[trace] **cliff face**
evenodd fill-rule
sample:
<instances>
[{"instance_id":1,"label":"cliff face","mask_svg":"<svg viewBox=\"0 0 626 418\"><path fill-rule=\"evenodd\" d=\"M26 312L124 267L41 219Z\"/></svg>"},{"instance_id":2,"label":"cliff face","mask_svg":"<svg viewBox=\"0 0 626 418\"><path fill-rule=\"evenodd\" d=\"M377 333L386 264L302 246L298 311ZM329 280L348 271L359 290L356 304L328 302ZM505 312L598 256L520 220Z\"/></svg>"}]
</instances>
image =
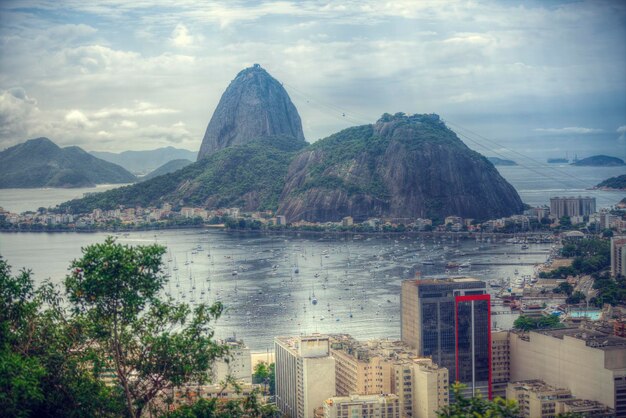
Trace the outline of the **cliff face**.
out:
<instances>
[{"instance_id":1,"label":"cliff face","mask_svg":"<svg viewBox=\"0 0 626 418\"><path fill-rule=\"evenodd\" d=\"M303 142L304 138L302 130L301 120L296 109L282 85L257 64L252 67L242 70L230 84L223 94L217 107L208 125L198 156L198 161L226 147L245 144L253 139L272 136L289 136Z\"/></svg>"},{"instance_id":2,"label":"cliff face","mask_svg":"<svg viewBox=\"0 0 626 418\"><path fill-rule=\"evenodd\" d=\"M291 221L302 219L312 221L336 221L345 216L351 216L358 220L374 217L412 218L423 217L444 217L450 215L479 219L495 218L521 212L524 207L515 189L501 177L495 168L486 158L470 149L434 115L409 115L398 114L394 116L385 115L376 124L350 128L314 144L295 158L290 165L279 203L278 213L283 214Z\"/></svg>"}]
</instances>

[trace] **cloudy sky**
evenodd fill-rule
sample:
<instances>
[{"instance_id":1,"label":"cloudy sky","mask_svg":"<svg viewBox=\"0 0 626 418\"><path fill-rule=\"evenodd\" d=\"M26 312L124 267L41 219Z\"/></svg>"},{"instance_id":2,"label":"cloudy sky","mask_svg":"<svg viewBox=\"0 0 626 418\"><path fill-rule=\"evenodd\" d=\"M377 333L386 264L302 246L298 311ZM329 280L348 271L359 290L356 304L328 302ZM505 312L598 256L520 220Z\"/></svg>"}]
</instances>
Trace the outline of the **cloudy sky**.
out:
<instances>
[{"instance_id":1,"label":"cloudy sky","mask_svg":"<svg viewBox=\"0 0 626 418\"><path fill-rule=\"evenodd\" d=\"M621 1L553 2L356 0L352 1L183 1L165 3L157 0L5 0L0 3L0 150L32 137L47 136L60 145L78 145L89 151L141 150L167 146L198 150L209 119L224 89L240 70L258 62L285 86L302 117L305 136L311 142L349 126L374 122L383 112L438 113L467 144L485 154L515 157L514 151L539 158L603 153L626 158L626 7Z\"/></svg>"}]
</instances>

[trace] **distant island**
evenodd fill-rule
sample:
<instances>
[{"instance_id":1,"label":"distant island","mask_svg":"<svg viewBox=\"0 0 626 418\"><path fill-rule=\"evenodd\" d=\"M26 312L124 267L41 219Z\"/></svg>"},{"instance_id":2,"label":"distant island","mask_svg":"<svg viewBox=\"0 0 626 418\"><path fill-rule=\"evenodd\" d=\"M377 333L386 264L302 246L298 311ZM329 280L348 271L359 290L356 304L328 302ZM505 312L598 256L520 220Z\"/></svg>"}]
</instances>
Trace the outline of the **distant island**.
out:
<instances>
[{"instance_id":1,"label":"distant island","mask_svg":"<svg viewBox=\"0 0 626 418\"><path fill-rule=\"evenodd\" d=\"M552 164L565 164L569 163L569 159L565 158L548 158L547 161L547 163Z\"/></svg>"},{"instance_id":2,"label":"distant island","mask_svg":"<svg viewBox=\"0 0 626 418\"><path fill-rule=\"evenodd\" d=\"M609 190L626 190L626 174L618 176L612 177L603 181L594 187L594 188Z\"/></svg>"},{"instance_id":3,"label":"distant island","mask_svg":"<svg viewBox=\"0 0 626 418\"><path fill-rule=\"evenodd\" d=\"M597 155L589 157L576 161L570 165L577 166L589 166L602 167L621 166L625 165L624 161L620 158L603 155Z\"/></svg>"},{"instance_id":4,"label":"distant island","mask_svg":"<svg viewBox=\"0 0 626 418\"><path fill-rule=\"evenodd\" d=\"M506 159L502 159L497 157L487 157L488 160L495 166L516 166L518 165L515 161Z\"/></svg>"},{"instance_id":5,"label":"distant island","mask_svg":"<svg viewBox=\"0 0 626 418\"><path fill-rule=\"evenodd\" d=\"M98 184L132 183L137 180L134 175L118 165L100 159L75 146L62 148L58 146L48 138L42 137L29 140L0 152L0 188L31 188L52 187L63 188L92 187Z\"/></svg>"}]
</instances>

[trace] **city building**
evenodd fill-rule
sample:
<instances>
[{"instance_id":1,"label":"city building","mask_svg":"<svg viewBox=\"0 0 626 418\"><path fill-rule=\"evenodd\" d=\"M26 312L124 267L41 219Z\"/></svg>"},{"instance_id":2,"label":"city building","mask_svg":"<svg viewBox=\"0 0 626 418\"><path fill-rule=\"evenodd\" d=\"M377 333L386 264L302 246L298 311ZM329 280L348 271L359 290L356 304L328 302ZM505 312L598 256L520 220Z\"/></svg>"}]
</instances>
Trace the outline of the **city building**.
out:
<instances>
[{"instance_id":1,"label":"city building","mask_svg":"<svg viewBox=\"0 0 626 418\"><path fill-rule=\"evenodd\" d=\"M510 356L509 333L508 331L492 331L492 393L494 397L498 396L502 398L506 398L506 387L510 380Z\"/></svg>"},{"instance_id":2,"label":"city building","mask_svg":"<svg viewBox=\"0 0 626 418\"><path fill-rule=\"evenodd\" d=\"M275 382L276 404L280 412L293 418L314 418L316 409L322 407L324 400L335 396L335 359L330 356L330 346L329 337L315 334L309 336L291 337L275 337Z\"/></svg>"},{"instance_id":3,"label":"city building","mask_svg":"<svg viewBox=\"0 0 626 418\"><path fill-rule=\"evenodd\" d=\"M558 407L559 414L569 414L586 418L612 418L616 417L614 410L596 401L577 399L558 400Z\"/></svg>"},{"instance_id":4,"label":"city building","mask_svg":"<svg viewBox=\"0 0 626 418\"><path fill-rule=\"evenodd\" d=\"M394 394L381 394L377 395L355 395L340 397L332 397L324 401L323 410L323 418L351 418L355 417L362 418L400 418L399 397Z\"/></svg>"},{"instance_id":5,"label":"city building","mask_svg":"<svg viewBox=\"0 0 626 418\"><path fill-rule=\"evenodd\" d=\"M370 394L391 393L392 389L393 375L392 365L398 358L416 357L416 351L400 341L378 339L361 342L346 334L331 335L331 355L335 358L336 370L336 390L337 396L346 396L354 394L366 395Z\"/></svg>"},{"instance_id":6,"label":"city building","mask_svg":"<svg viewBox=\"0 0 626 418\"><path fill-rule=\"evenodd\" d=\"M428 358L411 358L397 360L393 365L394 379L392 392L399 396L400 400L401 416L406 417L433 418L437 416L436 412L449 404L449 381L448 370L435 364Z\"/></svg>"},{"instance_id":7,"label":"city building","mask_svg":"<svg viewBox=\"0 0 626 418\"><path fill-rule=\"evenodd\" d=\"M413 362L412 369L412 417L417 418L437 418L437 411L449 404L449 379L448 370L435 364L429 359L418 359Z\"/></svg>"},{"instance_id":8,"label":"city building","mask_svg":"<svg viewBox=\"0 0 626 418\"><path fill-rule=\"evenodd\" d=\"M559 219L563 217L588 216L596 211L596 199L593 197L583 197L580 196L576 197L550 197L550 213L554 218Z\"/></svg>"},{"instance_id":9,"label":"city building","mask_svg":"<svg viewBox=\"0 0 626 418\"><path fill-rule=\"evenodd\" d=\"M353 217L349 216L342 218L342 226L344 227L348 227L353 226L354 222Z\"/></svg>"},{"instance_id":10,"label":"city building","mask_svg":"<svg viewBox=\"0 0 626 418\"><path fill-rule=\"evenodd\" d=\"M224 381L229 377L241 382L252 384L251 350L241 340L237 340L232 337L220 342L228 346L228 357L217 360L214 365L212 382L217 383Z\"/></svg>"},{"instance_id":11,"label":"city building","mask_svg":"<svg viewBox=\"0 0 626 418\"><path fill-rule=\"evenodd\" d=\"M557 402L560 400L567 400L572 399L571 392L567 389L553 387L537 379L509 383L506 390L507 399L516 401L519 407L519 414L520 418L555 418L558 413L558 407Z\"/></svg>"},{"instance_id":12,"label":"city building","mask_svg":"<svg viewBox=\"0 0 626 418\"><path fill-rule=\"evenodd\" d=\"M276 218L276 225L280 226L284 226L287 224L286 219L286 217L282 215L277 215Z\"/></svg>"},{"instance_id":13,"label":"city building","mask_svg":"<svg viewBox=\"0 0 626 418\"><path fill-rule=\"evenodd\" d=\"M618 275L626 276L626 236L622 235L623 236L615 236L611 238L610 250L611 268L611 276L615 277Z\"/></svg>"},{"instance_id":14,"label":"city building","mask_svg":"<svg viewBox=\"0 0 626 418\"><path fill-rule=\"evenodd\" d=\"M435 280L406 280L402 282L401 309L401 331L402 341L417 349L418 356L429 357L437 364L448 369L450 383L458 381L467 385L469 394L474 394L478 391L491 398L491 346L490 297L486 290L486 284L474 278L461 277Z\"/></svg>"},{"instance_id":15,"label":"city building","mask_svg":"<svg viewBox=\"0 0 626 418\"><path fill-rule=\"evenodd\" d=\"M626 339L596 330L576 328L563 328L525 333L513 331L510 335L510 357L511 363L510 372L512 381L540 379L553 386L568 388L574 397L596 401L615 410L616 416L626 416Z\"/></svg>"},{"instance_id":16,"label":"city building","mask_svg":"<svg viewBox=\"0 0 626 418\"><path fill-rule=\"evenodd\" d=\"M541 380L534 379L524 381L512 382L507 385L507 399L516 401L519 407L519 418L555 418L563 414L577 414L582 417L589 418L604 418L615 417L615 411L599 402L574 398L569 389L555 387L547 384Z\"/></svg>"}]
</instances>

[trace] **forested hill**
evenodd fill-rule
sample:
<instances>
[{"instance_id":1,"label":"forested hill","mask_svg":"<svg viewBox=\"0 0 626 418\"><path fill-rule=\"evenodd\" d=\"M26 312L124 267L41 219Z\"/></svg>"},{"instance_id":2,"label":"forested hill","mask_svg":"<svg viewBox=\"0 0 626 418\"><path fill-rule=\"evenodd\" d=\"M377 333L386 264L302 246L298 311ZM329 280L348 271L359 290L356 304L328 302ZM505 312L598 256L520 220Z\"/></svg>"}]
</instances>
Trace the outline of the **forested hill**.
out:
<instances>
[{"instance_id":1,"label":"forested hill","mask_svg":"<svg viewBox=\"0 0 626 418\"><path fill-rule=\"evenodd\" d=\"M160 206L163 202L173 202L177 204L215 208L226 207L240 207L245 210L273 209L277 207L289 163L297 151L308 144L290 137L281 136L260 138L242 145L223 149L199 161L172 173L154 178L141 183L116 189L60 204L60 209L74 213L86 213L96 208L105 209L113 209L121 205L132 207Z\"/></svg>"},{"instance_id":2,"label":"forested hill","mask_svg":"<svg viewBox=\"0 0 626 418\"><path fill-rule=\"evenodd\" d=\"M47 138L43 137L29 140L0 152L0 188L28 188L51 187L89 187L97 184L130 183L136 180L135 176L120 166L100 159L93 156L76 146L61 148Z\"/></svg>"}]
</instances>

